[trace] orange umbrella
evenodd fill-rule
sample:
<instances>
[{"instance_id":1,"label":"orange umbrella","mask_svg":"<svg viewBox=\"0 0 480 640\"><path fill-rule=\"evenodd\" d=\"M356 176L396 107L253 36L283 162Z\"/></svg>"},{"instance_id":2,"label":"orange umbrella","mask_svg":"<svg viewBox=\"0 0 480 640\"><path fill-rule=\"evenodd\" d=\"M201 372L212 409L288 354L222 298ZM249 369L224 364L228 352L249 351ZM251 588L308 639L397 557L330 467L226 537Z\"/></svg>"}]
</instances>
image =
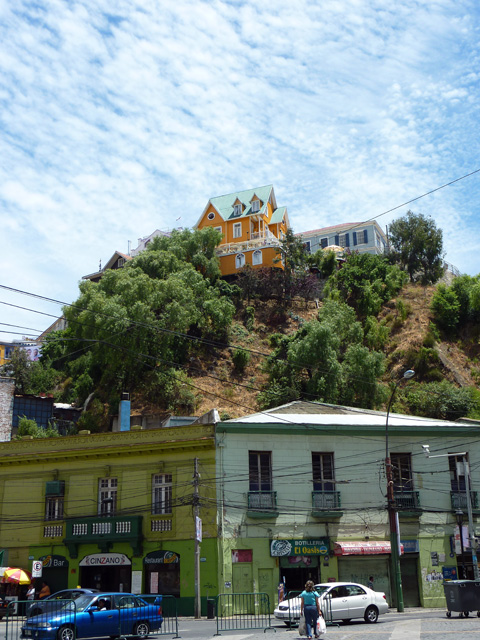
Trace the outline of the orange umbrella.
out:
<instances>
[{"instance_id":1,"label":"orange umbrella","mask_svg":"<svg viewBox=\"0 0 480 640\"><path fill-rule=\"evenodd\" d=\"M14 583L22 585L31 584L31 573L27 571L20 568L15 568L9 567L4 570L4 572L2 580L3 582Z\"/></svg>"}]
</instances>

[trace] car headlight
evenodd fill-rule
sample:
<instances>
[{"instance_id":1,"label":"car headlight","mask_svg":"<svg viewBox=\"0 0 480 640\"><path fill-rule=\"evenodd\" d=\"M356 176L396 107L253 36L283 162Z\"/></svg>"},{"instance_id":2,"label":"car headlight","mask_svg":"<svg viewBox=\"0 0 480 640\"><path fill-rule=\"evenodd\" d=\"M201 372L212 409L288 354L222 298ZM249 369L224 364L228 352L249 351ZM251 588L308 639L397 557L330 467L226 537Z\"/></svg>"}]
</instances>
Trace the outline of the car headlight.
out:
<instances>
[{"instance_id":1,"label":"car headlight","mask_svg":"<svg viewBox=\"0 0 480 640\"><path fill-rule=\"evenodd\" d=\"M51 623L47 622L43 622L45 623L40 623L36 625L38 629L39 628L46 629L51 629Z\"/></svg>"}]
</instances>

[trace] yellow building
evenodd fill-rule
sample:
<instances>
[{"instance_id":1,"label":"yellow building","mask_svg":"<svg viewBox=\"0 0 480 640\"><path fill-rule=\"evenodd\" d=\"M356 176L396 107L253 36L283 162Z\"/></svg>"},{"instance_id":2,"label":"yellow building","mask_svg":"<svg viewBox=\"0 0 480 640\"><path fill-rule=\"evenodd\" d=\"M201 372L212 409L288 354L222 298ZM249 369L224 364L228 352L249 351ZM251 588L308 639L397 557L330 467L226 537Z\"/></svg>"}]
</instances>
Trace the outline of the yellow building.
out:
<instances>
[{"instance_id":1,"label":"yellow building","mask_svg":"<svg viewBox=\"0 0 480 640\"><path fill-rule=\"evenodd\" d=\"M193 504L198 501L203 528L201 547L200 593L205 611L207 595L217 591L217 539L215 477L215 440L213 425L187 425L189 426L37 439L23 439L0 444L0 549L5 549L4 563L32 570L32 560L42 560L44 577L53 591L76 586L141 593L158 593L174 595L178 600L180 615L192 615L195 592L194 568L195 528ZM197 490L193 482L195 458L200 478Z\"/></svg>"},{"instance_id":2,"label":"yellow building","mask_svg":"<svg viewBox=\"0 0 480 640\"><path fill-rule=\"evenodd\" d=\"M273 185L260 187L212 198L208 202L200 218L194 228L201 229L207 227L213 227L222 233L222 241L217 249L222 275L227 276L235 274L246 264L256 268L273 266L283 268L280 252L281 241L289 227L288 215L286 207L277 207Z\"/></svg>"}]
</instances>

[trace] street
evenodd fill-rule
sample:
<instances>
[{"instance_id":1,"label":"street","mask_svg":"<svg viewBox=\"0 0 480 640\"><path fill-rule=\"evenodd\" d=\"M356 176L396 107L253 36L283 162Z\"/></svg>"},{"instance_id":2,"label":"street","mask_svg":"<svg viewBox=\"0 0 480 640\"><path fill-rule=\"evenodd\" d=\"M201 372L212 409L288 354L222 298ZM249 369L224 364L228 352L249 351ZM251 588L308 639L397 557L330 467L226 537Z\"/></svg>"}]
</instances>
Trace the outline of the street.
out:
<instances>
[{"instance_id":1,"label":"street","mask_svg":"<svg viewBox=\"0 0 480 640\"><path fill-rule=\"evenodd\" d=\"M355 621L337 626L328 626L325 638L329 640L438 640L438 638L456 640L473 640L472 635L480 633L480 620L474 611L468 618L459 618L457 613L453 613L451 618L447 618L444 609L419 609L408 609L403 613L391 612L380 617L377 624L367 624L362 621ZM265 631L261 629L228 631L222 632L220 636L216 636L216 620L185 618L179 619L179 636L184 639L203 640L218 638L225 640L302 640L296 629L289 630L283 623L279 623L272 617L273 628ZM0 640L19 640L19 625L10 624L7 639L5 619L0 624ZM174 635L160 635L152 634L148 637L154 640L161 638L172 638Z\"/></svg>"}]
</instances>

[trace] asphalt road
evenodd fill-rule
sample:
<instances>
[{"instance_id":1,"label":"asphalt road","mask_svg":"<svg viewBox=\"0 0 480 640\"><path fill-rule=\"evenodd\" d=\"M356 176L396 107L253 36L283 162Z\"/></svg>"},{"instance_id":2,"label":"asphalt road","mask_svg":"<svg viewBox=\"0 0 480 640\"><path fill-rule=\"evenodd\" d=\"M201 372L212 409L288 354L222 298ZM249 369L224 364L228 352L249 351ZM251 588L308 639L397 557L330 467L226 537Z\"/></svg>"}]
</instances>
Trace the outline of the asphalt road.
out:
<instances>
[{"instance_id":1,"label":"asphalt road","mask_svg":"<svg viewBox=\"0 0 480 640\"><path fill-rule=\"evenodd\" d=\"M480 619L474 612L466 619L453 612L452 618L447 618L443 609L422 609L409 609L402 613L392 611L380 617L376 624L367 624L361 620L337 626L329 626L323 640L475 640L480 637ZM207 640L303 640L296 629L289 630L283 623L279 623L272 617L273 628L265 631L261 629L251 629L221 632L221 636L216 636L217 629L215 620L184 618L179 619L179 635L182 639ZM7 638L5 620L0 625L0 640L20 640L16 627L10 626ZM165 635L151 634L151 640L160 640L164 638L173 638L173 634Z\"/></svg>"}]
</instances>

